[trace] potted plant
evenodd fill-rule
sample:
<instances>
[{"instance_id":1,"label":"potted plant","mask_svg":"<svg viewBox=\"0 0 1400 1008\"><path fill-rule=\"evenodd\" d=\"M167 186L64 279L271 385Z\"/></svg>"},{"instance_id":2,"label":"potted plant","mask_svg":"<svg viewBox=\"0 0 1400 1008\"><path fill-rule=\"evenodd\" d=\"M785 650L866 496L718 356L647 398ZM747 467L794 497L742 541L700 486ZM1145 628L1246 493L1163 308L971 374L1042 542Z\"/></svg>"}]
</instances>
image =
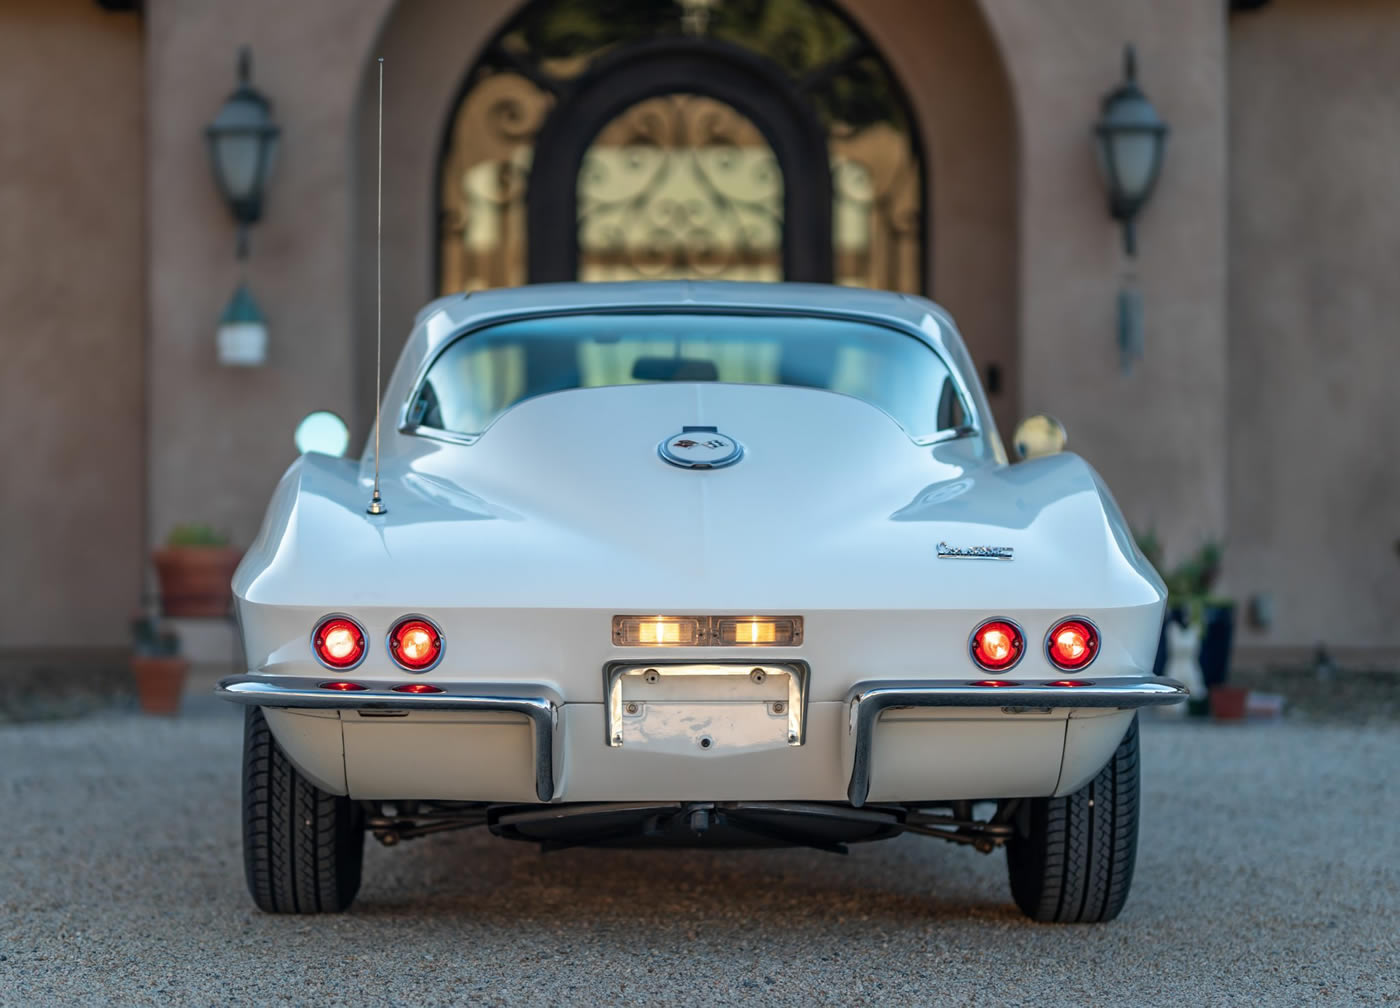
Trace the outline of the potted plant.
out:
<instances>
[{"instance_id":1,"label":"potted plant","mask_svg":"<svg viewBox=\"0 0 1400 1008\"><path fill-rule=\"evenodd\" d=\"M160 582L162 609L168 618L222 618L227 617L231 603L231 579L243 552L230 546L227 535L207 525L195 524L179 524L169 534L165 548L154 551L153 558Z\"/></svg>"},{"instance_id":2,"label":"potted plant","mask_svg":"<svg viewBox=\"0 0 1400 1008\"><path fill-rule=\"evenodd\" d=\"M179 652L179 637L173 630L161 626L155 618L143 615L132 620L133 650L130 663L141 709L148 714L172 715L178 712L190 663Z\"/></svg>"},{"instance_id":3,"label":"potted plant","mask_svg":"<svg viewBox=\"0 0 1400 1008\"><path fill-rule=\"evenodd\" d=\"M1213 692L1226 683L1235 623L1235 604L1233 600L1217 595L1213 591L1223 562L1223 546L1214 540L1207 541L1196 552L1170 571L1165 570L1160 542L1153 532L1137 535L1139 548L1150 562L1162 573L1168 593L1166 621L1175 621L1183 626L1196 626L1200 633L1199 662L1205 687ZM1165 621L1153 673L1161 675L1166 662ZM1221 704L1234 703L1222 693Z\"/></svg>"},{"instance_id":4,"label":"potted plant","mask_svg":"<svg viewBox=\"0 0 1400 1008\"><path fill-rule=\"evenodd\" d=\"M1213 589L1219 575L1223 557L1223 549L1217 541L1206 541L1196 553L1177 567L1167 579L1169 595L1168 606L1182 613L1183 622L1199 627L1201 634L1200 661L1204 683L1208 688L1224 684L1228 676L1229 660L1235 625L1235 604L1233 600L1214 594Z\"/></svg>"}]
</instances>

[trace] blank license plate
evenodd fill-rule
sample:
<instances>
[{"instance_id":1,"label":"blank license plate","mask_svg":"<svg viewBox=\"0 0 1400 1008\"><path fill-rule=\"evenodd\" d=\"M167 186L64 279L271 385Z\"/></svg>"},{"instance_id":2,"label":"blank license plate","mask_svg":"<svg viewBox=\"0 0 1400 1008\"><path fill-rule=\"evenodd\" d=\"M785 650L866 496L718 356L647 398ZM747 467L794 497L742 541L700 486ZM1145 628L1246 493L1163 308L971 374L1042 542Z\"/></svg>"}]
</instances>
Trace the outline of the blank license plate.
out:
<instances>
[{"instance_id":1,"label":"blank license plate","mask_svg":"<svg viewBox=\"0 0 1400 1008\"><path fill-rule=\"evenodd\" d=\"M730 753L802 744L806 683L805 663L615 663L608 668L608 744L678 754Z\"/></svg>"}]
</instances>

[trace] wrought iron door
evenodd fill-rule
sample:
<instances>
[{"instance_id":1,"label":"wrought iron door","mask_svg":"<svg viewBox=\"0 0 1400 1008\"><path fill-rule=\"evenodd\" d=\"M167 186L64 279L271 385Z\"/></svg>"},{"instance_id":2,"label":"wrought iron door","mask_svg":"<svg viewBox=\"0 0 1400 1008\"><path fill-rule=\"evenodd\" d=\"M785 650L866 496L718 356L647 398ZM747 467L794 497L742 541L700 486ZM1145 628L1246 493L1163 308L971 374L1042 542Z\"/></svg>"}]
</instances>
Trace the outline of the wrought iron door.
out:
<instances>
[{"instance_id":1,"label":"wrought iron door","mask_svg":"<svg viewBox=\"0 0 1400 1008\"><path fill-rule=\"evenodd\" d=\"M926 283L924 194L927 188L919 141L903 91L871 41L827 0L532 0L490 41L468 74L444 136L439 169L438 289L442 294L536 281L684 276L770 280L814 280L919 293Z\"/></svg>"},{"instance_id":2,"label":"wrought iron door","mask_svg":"<svg viewBox=\"0 0 1400 1008\"><path fill-rule=\"evenodd\" d=\"M780 70L752 52L713 39L669 39L629 46L596 62L552 110L537 135L527 199L528 269L530 281L615 278L736 276L828 282L832 279L831 186L825 129ZM585 244L596 261L590 275L580 275ZM607 132L615 134L611 144L598 143ZM764 268L770 256L778 276Z\"/></svg>"}]
</instances>

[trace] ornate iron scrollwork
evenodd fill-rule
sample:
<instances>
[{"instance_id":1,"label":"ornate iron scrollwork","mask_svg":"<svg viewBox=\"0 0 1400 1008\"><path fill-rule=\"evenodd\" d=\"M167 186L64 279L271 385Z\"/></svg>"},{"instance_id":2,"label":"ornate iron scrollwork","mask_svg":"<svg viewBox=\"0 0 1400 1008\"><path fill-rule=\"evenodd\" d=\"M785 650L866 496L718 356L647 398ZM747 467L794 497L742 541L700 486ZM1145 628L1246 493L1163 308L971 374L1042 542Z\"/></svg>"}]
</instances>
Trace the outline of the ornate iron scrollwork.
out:
<instances>
[{"instance_id":1,"label":"ornate iron scrollwork","mask_svg":"<svg viewBox=\"0 0 1400 1008\"><path fill-rule=\"evenodd\" d=\"M535 136L553 107L598 59L650 39L675 37L745 48L778 67L827 131L828 164L786 165L787 171L830 171L832 260L836 282L917 292L924 287L924 171L904 98L888 69L854 27L820 0L786 5L617 1L585 11L559 0L535 0L490 45L457 105L441 168L439 284L443 293L527 282L526 213ZM762 128L734 108L705 94L697 81L696 93L643 94L598 133L579 166L576 220L559 220L559 242L577 242L579 279L690 277L782 280L788 183Z\"/></svg>"},{"instance_id":2,"label":"ornate iron scrollwork","mask_svg":"<svg viewBox=\"0 0 1400 1008\"><path fill-rule=\"evenodd\" d=\"M578 182L578 232L581 280L693 277L780 280L783 209L782 175L773 152L754 125L731 107L702 96L673 94L644 100L620 115L601 132L584 159Z\"/></svg>"}]
</instances>

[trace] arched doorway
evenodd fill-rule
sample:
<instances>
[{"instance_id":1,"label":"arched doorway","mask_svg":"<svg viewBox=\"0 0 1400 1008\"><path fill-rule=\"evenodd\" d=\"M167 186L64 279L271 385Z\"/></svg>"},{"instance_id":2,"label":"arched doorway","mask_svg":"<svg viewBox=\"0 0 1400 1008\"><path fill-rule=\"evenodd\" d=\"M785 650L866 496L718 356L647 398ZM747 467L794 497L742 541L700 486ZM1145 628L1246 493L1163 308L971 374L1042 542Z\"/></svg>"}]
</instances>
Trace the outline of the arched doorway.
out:
<instances>
[{"instance_id":1,"label":"arched doorway","mask_svg":"<svg viewBox=\"0 0 1400 1008\"><path fill-rule=\"evenodd\" d=\"M993 409L1005 434L1020 416L1021 160L1017 112L1002 43L982 8L989 0L726 0L713 6L702 35L754 50L801 83L825 130L832 191L832 267L837 282L929 294L952 312L987 383ZM537 134L557 100L553 86L565 88L601 56L652 37L690 38L701 26L672 15L701 6L674 0L395 0L375 46L366 52L355 117L354 176L354 430L362 438L374 416L377 318L375 237L378 201L374 175L378 55L389 67L384 95L383 312L386 354L426 300L439 293L528 282L527 190ZM738 261L748 279L773 266L761 229ZM566 7L606 10L601 26L594 17L571 25L558 20ZM636 152L608 125L598 140L629 155ZM616 279L620 270L610 255L582 265ZM640 6L659 13L645 24L623 17ZM743 149L753 135L727 127Z\"/></svg>"},{"instance_id":2,"label":"arched doorway","mask_svg":"<svg viewBox=\"0 0 1400 1008\"><path fill-rule=\"evenodd\" d=\"M565 0L534 0L496 36L468 77L445 137L440 165L438 287L441 293L538 281L675 277L829 281L917 292L925 289L924 163L904 93L872 45L852 24L819 0L737 5L685 0L661 4L628 0L582 8Z\"/></svg>"}]
</instances>

